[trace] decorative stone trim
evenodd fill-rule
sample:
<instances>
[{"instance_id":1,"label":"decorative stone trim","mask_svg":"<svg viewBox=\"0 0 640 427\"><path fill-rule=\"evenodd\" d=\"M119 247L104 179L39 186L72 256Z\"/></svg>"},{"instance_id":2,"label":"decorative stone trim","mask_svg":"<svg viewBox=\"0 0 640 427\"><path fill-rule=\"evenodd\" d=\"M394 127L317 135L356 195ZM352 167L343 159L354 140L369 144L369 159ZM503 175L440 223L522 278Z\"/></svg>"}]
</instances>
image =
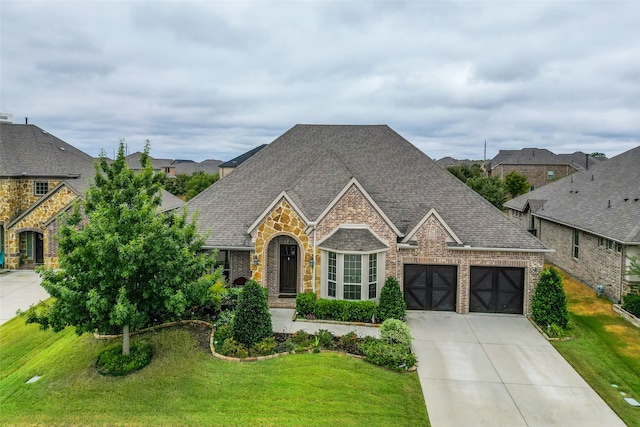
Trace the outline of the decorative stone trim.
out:
<instances>
[{"instance_id":1,"label":"decorative stone trim","mask_svg":"<svg viewBox=\"0 0 640 427\"><path fill-rule=\"evenodd\" d=\"M640 328L640 319L623 309L622 308L620 304L613 304L613 311L620 315L621 317L629 322L633 325L638 328Z\"/></svg>"},{"instance_id":2,"label":"decorative stone trim","mask_svg":"<svg viewBox=\"0 0 640 427\"><path fill-rule=\"evenodd\" d=\"M298 318L294 315L293 321L322 324L322 323L331 324L336 324L352 326L357 326L370 327L378 328L382 325L378 323L353 322L333 321L335 320L317 319L315 320L302 318L302 317Z\"/></svg>"}]
</instances>

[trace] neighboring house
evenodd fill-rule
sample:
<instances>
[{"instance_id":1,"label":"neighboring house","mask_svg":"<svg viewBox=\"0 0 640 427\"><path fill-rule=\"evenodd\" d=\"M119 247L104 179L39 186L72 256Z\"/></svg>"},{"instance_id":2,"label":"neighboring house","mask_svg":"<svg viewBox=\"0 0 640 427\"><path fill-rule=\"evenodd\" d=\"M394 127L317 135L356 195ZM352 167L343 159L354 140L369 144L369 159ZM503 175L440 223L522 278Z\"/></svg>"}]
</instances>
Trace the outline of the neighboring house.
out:
<instances>
[{"instance_id":1,"label":"neighboring house","mask_svg":"<svg viewBox=\"0 0 640 427\"><path fill-rule=\"evenodd\" d=\"M631 292L636 293L640 291L640 277L626 275L625 272L629 265L628 256L640 256L640 146L613 158L534 191L511 200L504 205L509 209L511 219L520 225L521 229L527 229L536 234L543 243L557 251L547 255L550 261L594 288L603 283L606 295L615 301L620 301L622 296Z\"/></svg>"},{"instance_id":2,"label":"neighboring house","mask_svg":"<svg viewBox=\"0 0 640 427\"><path fill-rule=\"evenodd\" d=\"M95 174L94 161L92 157L34 125L27 125L2 123L0 127L0 246L1 250L0 263L5 268L14 269L42 265L53 267L58 266L56 237L59 215L70 208L77 199L81 197L89 187L89 183ZM164 192L162 210L168 210L183 205L181 201L168 193Z\"/></svg>"},{"instance_id":3,"label":"neighboring house","mask_svg":"<svg viewBox=\"0 0 640 427\"><path fill-rule=\"evenodd\" d=\"M586 170L590 167L603 161L601 159L590 157L586 153L578 152L570 154L555 154L547 149L529 148L518 150L502 150L491 160L488 170L488 176L498 176L502 179L511 172L516 171L526 177L533 190L578 171Z\"/></svg>"},{"instance_id":4,"label":"neighboring house","mask_svg":"<svg viewBox=\"0 0 640 427\"><path fill-rule=\"evenodd\" d=\"M233 173L220 180L186 204L189 213L196 216L198 226L206 240L206 248L219 250L218 259L230 281L254 278L267 288L271 306L294 307L297 293L311 291L323 298L358 300L377 300L386 277L395 276L400 280L409 309L487 312L529 313L531 296L548 249L529 233L520 229L484 199L387 126L296 125L252 157Z\"/></svg>"},{"instance_id":5,"label":"neighboring house","mask_svg":"<svg viewBox=\"0 0 640 427\"><path fill-rule=\"evenodd\" d=\"M265 147L266 147L266 144L263 144L249 151L219 165L220 179L226 176L238 167L247 160L253 156Z\"/></svg>"},{"instance_id":6,"label":"neighboring house","mask_svg":"<svg viewBox=\"0 0 640 427\"><path fill-rule=\"evenodd\" d=\"M213 159L208 159L201 162L197 162L189 160L156 159L150 156L149 157L155 172L161 172L170 177L174 177L179 174L186 174L190 175L196 172L203 172L209 174L219 173L219 167L222 161ZM127 163L132 170L140 170L140 160L141 152L136 152L128 155L126 158Z\"/></svg>"}]
</instances>

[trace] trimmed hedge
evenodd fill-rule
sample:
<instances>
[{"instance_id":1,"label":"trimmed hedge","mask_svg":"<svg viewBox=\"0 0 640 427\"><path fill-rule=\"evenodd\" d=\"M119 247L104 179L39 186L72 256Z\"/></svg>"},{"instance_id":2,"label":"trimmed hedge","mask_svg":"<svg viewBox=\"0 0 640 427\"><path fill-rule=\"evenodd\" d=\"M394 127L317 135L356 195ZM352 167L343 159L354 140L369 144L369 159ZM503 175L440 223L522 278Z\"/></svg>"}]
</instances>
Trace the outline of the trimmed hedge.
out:
<instances>
[{"instance_id":1,"label":"trimmed hedge","mask_svg":"<svg viewBox=\"0 0 640 427\"><path fill-rule=\"evenodd\" d=\"M542 271L532 298L531 310L532 314L532 319L543 329L556 325L563 329L567 328L569 319L567 305L566 295L563 288L562 278L558 270L553 267L549 267Z\"/></svg>"},{"instance_id":2,"label":"trimmed hedge","mask_svg":"<svg viewBox=\"0 0 640 427\"><path fill-rule=\"evenodd\" d=\"M315 314L315 310L316 306L317 298L316 294L312 292L307 292L296 295L296 310L299 315L304 317L311 314Z\"/></svg>"},{"instance_id":3,"label":"trimmed hedge","mask_svg":"<svg viewBox=\"0 0 640 427\"><path fill-rule=\"evenodd\" d=\"M316 301L314 314L319 319L340 321L347 322L361 322L370 323L375 316L376 306L373 301L354 301L344 300L320 299Z\"/></svg>"},{"instance_id":4,"label":"trimmed hedge","mask_svg":"<svg viewBox=\"0 0 640 427\"><path fill-rule=\"evenodd\" d=\"M377 365L382 366L398 371L407 370L415 365L417 361L416 356L408 350L406 346L402 344L390 344L381 340L368 340L363 344L362 349L366 361Z\"/></svg>"},{"instance_id":5,"label":"trimmed hedge","mask_svg":"<svg viewBox=\"0 0 640 427\"><path fill-rule=\"evenodd\" d=\"M632 314L636 317L640 318L640 295L634 294L629 294L624 296L623 295L623 300L622 309Z\"/></svg>"},{"instance_id":6,"label":"trimmed hedge","mask_svg":"<svg viewBox=\"0 0 640 427\"><path fill-rule=\"evenodd\" d=\"M265 338L272 336L273 332L270 311L269 313L267 290L254 280L249 280L242 289L239 298L232 324L232 336L234 340L249 347Z\"/></svg>"}]
</instances>

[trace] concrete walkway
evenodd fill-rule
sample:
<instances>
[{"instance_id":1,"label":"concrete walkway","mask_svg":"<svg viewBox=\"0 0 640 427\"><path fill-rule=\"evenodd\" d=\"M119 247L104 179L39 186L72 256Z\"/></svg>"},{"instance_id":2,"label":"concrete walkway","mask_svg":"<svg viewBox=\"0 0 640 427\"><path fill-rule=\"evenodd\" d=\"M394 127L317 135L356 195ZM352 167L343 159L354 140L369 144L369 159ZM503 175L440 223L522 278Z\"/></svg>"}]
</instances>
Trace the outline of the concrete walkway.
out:
<instances>
[{"instance_id":1,"label":"concrete walkway","mask_svg":"<svg viewBox=\"0 0 640 427\"><path fill-rule=\"evenodd\" d=\"M313 335L321 329L332 331L337 336L342 336L353 331L360 336L371 336L379 338L379 328L373 327L317 322L293 321L294 309L272 308L270 310L272 317L272 323L274 332L279 333L293 333L302 330Z\"/></svg>"},{"instance_id":2,"label":"concrete walkway","mask_svg":"<svg viewBox=\"0 0 640 427\"><path fill-rule=\"evenodd\" d=\"M409 312L406 317L414 339L412 348L418 359L418 371L431 424L435 427L460 426L581 426L625 426L621 420L565 360L523 316L477 314L463 315L446 312Z\"/></svg>"},{"instance_id":3,"label":"concrete walkway","mask_svg":"<svg viewBox=\"0 0 640 427\"><path fill-rule=\"evenodd\" d=\"M23 270L18 270L0 274L0 325L4 323L16 316L16 310L26 310L32 305L49 298L49 294L40 286L40 276L33 271Z\"/></svg>"}]
</instances>

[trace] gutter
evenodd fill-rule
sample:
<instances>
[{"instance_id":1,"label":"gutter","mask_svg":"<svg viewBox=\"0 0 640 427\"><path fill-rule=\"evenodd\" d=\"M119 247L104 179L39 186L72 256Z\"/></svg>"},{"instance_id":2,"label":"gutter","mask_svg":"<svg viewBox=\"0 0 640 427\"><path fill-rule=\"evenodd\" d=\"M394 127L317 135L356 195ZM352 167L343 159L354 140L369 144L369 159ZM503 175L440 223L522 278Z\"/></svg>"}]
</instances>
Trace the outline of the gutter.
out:
<instances>
[{"instance_id":1,"label":"gutter","mask_svg":"<svg viewBox=\"0 0 640 427\"><path fill-rule=\"evenodd\" d=\"M495 248L487 247L457 246L447 246L447 250L460 251L469 251L492 252L507 252L530 253L553 253L557 251L554 249L535 249L513 248Z\"/></svg>"}]
</instances>

